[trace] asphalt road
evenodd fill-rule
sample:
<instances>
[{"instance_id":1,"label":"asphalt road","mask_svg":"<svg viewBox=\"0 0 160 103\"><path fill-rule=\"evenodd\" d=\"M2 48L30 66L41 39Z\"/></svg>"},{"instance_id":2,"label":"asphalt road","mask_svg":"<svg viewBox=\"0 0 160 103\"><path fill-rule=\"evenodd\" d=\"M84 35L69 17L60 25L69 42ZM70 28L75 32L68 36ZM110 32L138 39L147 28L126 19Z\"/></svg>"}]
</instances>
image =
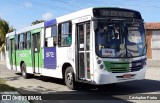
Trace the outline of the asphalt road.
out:
<instances>
[{"instance_id":1,"label":"asphalt road","mask_svg":"<svg viewBox=\"0 0 160 103\"><path fill-rule=\"evenodd\" d=\"M37 76L28 79L24 79L18 72L9 70L6 68L5 63L1 62L0 63L0 78L4 78L7 82L6 83L11 86L15 87L18 91L19 93L24 94L33 94L31 93L38 94L58 94L56 93L63 94L70 94L67 98L72 98L73 96L73 100L64 100L66 95L64 95L60 98L55 96L58 96L56 95L49 95L61 100L43 101L33 101L31 102L40 103L40 102L47 103L51 103L55 102L58 103L85 103L94 103L119 102L132 102L147 103L145 102L152 103L150 102L159 103L160 101L160 72L160 68L156 67L148 67L145 80L133 81L122 83L121 83L114 85L110 85L100 86L100 89L96 87L88 87L91 85L83 85L82 89L76 90L69 90L64 84L62 80L53 78L46 78L45 80ZM147 96L151 94L150 96L158 96L159 100L133 100L129 99L130 97L137 96L137 97L142 96ZM78 98L81 100L74 100L79 96L82 98ZM159 95L154 95L154 94L158 94ZM147 95L143 95L144 94L145 94Z\"/></svg>"}]
</instances>

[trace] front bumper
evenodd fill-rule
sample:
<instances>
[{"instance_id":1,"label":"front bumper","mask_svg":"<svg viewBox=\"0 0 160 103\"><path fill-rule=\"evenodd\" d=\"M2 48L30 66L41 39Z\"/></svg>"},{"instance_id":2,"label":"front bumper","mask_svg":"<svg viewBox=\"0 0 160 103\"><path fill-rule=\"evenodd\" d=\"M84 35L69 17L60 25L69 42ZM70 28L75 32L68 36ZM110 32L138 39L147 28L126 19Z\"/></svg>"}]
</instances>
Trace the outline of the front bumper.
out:
<instances>
[{"instance_id":1,"label":"front bumper","mask_svg":"<svg viewBox=\"0 0 160 103\"><path fill-rule=\"evenodd\" d=\"M106 70L102 70L98 69L94 72L94 77L93 84L97 85L108 84L123 82L135 80L140 80L145 79L146 69L146 67L144 67L144 68L138 71L133 72L121 73L115 73L107 72ZM131 76L131 78L125 78L122 76L126 74L130 74Z\"/></svg>"}]
</instances>

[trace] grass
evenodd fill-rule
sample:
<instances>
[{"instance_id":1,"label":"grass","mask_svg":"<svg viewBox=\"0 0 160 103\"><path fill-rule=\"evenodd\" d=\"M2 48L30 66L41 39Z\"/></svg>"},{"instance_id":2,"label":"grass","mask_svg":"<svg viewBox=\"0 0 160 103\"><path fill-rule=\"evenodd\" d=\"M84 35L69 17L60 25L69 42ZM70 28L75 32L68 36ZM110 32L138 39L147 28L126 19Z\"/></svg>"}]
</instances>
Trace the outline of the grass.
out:
<instances>
[{"instance_id":1,"label":"grass","mask_svg":"<svg viewBox=\"0 0 160 103\"><path fill-rule=\"evenodd\" d=\"M6 81L4 79L0 78L0 92L7 92L12 91L16 91L16 89L6 84Z\"/></svg>"}]
</instances>

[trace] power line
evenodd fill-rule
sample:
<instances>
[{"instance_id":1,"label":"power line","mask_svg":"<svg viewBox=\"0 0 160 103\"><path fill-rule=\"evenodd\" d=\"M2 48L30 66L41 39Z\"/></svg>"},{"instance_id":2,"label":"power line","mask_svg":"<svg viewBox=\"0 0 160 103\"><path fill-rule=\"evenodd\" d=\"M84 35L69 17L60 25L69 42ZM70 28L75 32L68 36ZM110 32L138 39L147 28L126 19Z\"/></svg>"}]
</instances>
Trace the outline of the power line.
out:
<instances>
[{"instance_id":1,"label":"power line","mask_svg":"<svg viewBox=\"0 0 160 103\"><path fill-rule=\"evenodd\" d=\"M74 3L73 4L84 4L85 3L85 6L86 4L94 5L94 6L98 4L101 4L102 5L102 4L107 4L107 5L110 5L109 3L103 2L100 1L100 2L96 2L96 4L92 4L93 2L97 0L92 0L92 2L84 2L84 1L79 1L77 0L76 3L73 1L72 2L70 1L70 4ZM139 4L124 4L120 6L152 7L152 8L160 8L160 6L157 5L151 5L150 3L149 5L139 5ZM113 3L111 4L113 6L113 5L120 5L119 3ZM57 1L60 1L60 0ZM61 1L62 1L62 0Z\"/></svg>"},{"instance_id":2,"label":"power line","mask_svg":"<svg viewBox=\"0 0 160 103\"><path fill-rule=\"evenodd\" d=\"M27 0L27 1L34 2L37 4L35 5L39 4L43 6L51 9L51 8L55 9L60 8L58 9L63 9L65 11L70 10L74 10L69 8L64 8L63 6L51 5L50 4L38 1Z\"/></svg>"},{"instance_id":3,"label":"power line","mask_svg":"<svg viewBox=\"0 0 160 103\"><path fill-rule=\"evenodd\" d=\"M70 5L70 6L72 6L82 9L81 7L74 5L73 3L69 3L70 2L62 1L62 0L54 0L55 1ZM53 0L52 0L53 1Z\"/></svg>"}]
</instances>

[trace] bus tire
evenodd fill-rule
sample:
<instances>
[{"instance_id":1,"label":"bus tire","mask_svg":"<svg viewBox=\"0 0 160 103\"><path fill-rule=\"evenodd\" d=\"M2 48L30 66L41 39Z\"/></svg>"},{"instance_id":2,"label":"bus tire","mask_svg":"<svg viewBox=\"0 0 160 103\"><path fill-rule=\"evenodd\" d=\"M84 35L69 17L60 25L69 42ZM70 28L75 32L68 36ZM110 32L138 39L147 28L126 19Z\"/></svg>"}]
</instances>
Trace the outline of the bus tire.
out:
<instances>
[{"instance_id":1,"label":"bus tire","mask_svg":"<svg viewBox=\"0 0 160 103\"><path fill-rule=\"evenodd\" d=\"M68 88L72 90L76 89L76 85L75 78L74 74L73 69L70 65L69 68L68 66L65 72L65 83L67 87Z\"/></svg>"},{"instance_id":2,"label":"bus tire","mask_svg":"<svg viewBox=\"0 0 160 103\"><path fill-rule=\"evenodd\" d=\"M26 67L25 63L22 63L21 67L21 71L23 78L27 79L29 76L26 72Z\"/></svg>"}]
</instances>

